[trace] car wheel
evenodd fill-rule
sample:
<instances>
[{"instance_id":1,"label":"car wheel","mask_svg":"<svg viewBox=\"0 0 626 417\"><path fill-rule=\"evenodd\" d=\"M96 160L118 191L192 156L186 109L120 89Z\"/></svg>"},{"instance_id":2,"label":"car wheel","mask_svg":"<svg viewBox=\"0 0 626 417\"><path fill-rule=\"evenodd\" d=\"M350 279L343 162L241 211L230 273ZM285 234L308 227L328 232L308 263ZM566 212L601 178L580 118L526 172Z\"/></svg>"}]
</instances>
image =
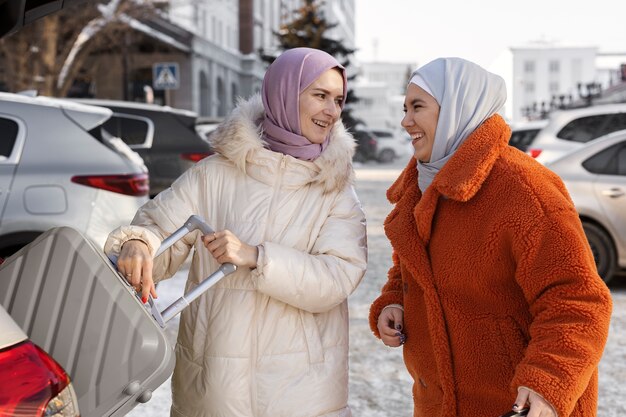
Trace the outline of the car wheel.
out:
<instances>
[{"instance_id":1,"label":"car wheel","mask_svg":"<svg viewBox=\"0 0 626 417\"><path fill-rule=\"evenodd\" d=\"M384 151L383 149L379 155L378 160L378 161L382 163L388 163L392 162L395 158L395 152L391 149L384 149Z\"/></svg>"},{"instance_id":2,"label":"car wheel","mask_svg":"<svg viewBox=\"0 0 626 417\"><path fill-rule=\"evenodd\" d=\"M607 283L612 279L616 269L616 256L612 240L606 231L593 223L583 222L583 229L585 233L594 257L599 275L600 275L604 282Z\"/></svg>"}]
</instances>

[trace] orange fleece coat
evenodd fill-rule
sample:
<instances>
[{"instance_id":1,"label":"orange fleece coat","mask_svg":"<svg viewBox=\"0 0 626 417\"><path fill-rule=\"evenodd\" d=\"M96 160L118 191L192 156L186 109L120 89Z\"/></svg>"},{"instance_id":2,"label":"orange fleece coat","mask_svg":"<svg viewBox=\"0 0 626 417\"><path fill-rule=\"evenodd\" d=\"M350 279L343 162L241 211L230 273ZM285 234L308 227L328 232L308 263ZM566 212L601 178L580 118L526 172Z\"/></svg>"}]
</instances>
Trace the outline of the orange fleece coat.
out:
<instances>
[{"instance_id":1,"label":"orange fleece coat","mask_svg":"<svg viewBox=\"0 0 626 417\"><path fill-rule=\"evenodd\" d=\"M540 394L555 407L559 417L588 417L597 415L597 369L607 337L612 305L609 291L596 272L595 264L576 211L562 182L556 175L523 153L509 146L510 128L500 116L494 115L476 129L437 175L423 196L418 188L416 160L412 159L388 192L388 199L396 205L385 221L385 230L393 248L393 265L381 294L370 308L370 326L378 338L377 319L384 306L395 303L404 305L404 362L413 378L414 416L419 417L496 417L511 409L519 386L526 386Z\"/></svg>"}]
</instances>

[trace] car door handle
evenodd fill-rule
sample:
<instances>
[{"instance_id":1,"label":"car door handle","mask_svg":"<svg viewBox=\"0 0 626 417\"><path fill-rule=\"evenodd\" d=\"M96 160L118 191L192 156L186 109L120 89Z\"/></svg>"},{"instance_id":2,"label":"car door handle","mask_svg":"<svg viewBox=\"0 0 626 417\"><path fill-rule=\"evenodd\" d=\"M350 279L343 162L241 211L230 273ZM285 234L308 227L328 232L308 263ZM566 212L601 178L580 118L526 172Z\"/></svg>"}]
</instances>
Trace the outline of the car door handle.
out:
<instances>
[{"instance_id":1,"label":"car door handle","mask_svg":"<svg viewBox=\"0 0 626 417\"><path fill-rule=\"evenodd\" d=\"M612 188L610 189L602 190L601 193L603 196L607 196L611 198L617 198L623 196L624 196L625 192L620 188Z\"/></svg>"}]
</instances>

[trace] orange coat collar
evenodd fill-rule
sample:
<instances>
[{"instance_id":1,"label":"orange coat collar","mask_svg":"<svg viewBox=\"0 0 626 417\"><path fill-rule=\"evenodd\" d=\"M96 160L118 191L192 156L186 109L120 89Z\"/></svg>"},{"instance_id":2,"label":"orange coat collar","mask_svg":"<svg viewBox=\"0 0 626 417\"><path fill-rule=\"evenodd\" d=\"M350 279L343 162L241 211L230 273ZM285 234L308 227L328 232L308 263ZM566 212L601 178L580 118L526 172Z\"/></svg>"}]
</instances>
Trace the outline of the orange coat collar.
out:
<instances>
[{"instance_id":1,"label":"orange coat collar","mask_svg":"<svg viewBox=\"0 0 626 417\"><path fill-rule=\"evenodd\" d=\"M394 212L412 213L412 219L406 218L401 221L390 221L395 215L388 217L386 227L387 233L392 242L394 237L406 236L407 227L417 229L417 234L425 246L430 240L432 221L440 195L450 199L463 202L468 201L477 193L489 174L495 162L508 143L510 136L510 129L502 117L496 114L490 117L472 133L435 177L423 196L418 186L417 162L413 157L398 178L386 193L390 203L397 204ZM395 232L393 224L399 225L400 229Z\"/></svg>"},{"instance_id":2,"label":"orange coat collar","mask_svg":"<svg viewBox=\"0 0 626 417\"><path fill-rule=\"evenodd\" d=\"M496 114L492 116L477 128L459 148L454 155L435 177L430 187L436 190L440 194L457 201L468 201L477 193L503 149L507 146L510 135L510 129L502 117ZM417 164L415 158L411 158L404 170L387 192L387 197L391 203L397 203L408 188L418 187L417 174Z\"/></svg>"}]
</instances>

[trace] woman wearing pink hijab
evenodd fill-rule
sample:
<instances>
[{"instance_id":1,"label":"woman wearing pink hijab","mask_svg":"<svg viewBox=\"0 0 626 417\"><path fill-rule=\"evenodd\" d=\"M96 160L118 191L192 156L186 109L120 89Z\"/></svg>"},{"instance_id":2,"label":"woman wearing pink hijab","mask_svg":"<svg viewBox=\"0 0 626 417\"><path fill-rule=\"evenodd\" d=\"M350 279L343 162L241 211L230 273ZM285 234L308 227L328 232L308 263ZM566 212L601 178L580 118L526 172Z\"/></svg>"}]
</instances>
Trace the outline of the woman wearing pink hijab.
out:
<instances>
[{"instance_id":1,"label":"woman wearing pink hijab","mask_svg":"<svg viewBox=\"0 0 626 417\"><path fill-rule=\"evenodd\" d=\"M176 350L177 361L172 381L172 416L184 417L345 417L351 415L348 405L348 298L364 276L367 260L365 217L353 188L352 156L355 146L353 138L344 129L340 117L346 95L345 69L331 56L316 49L298 48L284 52L267 70L261 94L241 103L210 138L216 154L196 164L170 187L140 209L130 225L111 232L104 249L108 254L119 255L117 266L132 285L142 288L143 296L156 295L154 283L172 276L192 252L187 291L227 261L238 266L238 270L218 283L183 311ZM153 256L162 239L174 232L192 213L202 216L217 232L211 235L190 234L153 261Z\"/></svg>"}]
</instances>

